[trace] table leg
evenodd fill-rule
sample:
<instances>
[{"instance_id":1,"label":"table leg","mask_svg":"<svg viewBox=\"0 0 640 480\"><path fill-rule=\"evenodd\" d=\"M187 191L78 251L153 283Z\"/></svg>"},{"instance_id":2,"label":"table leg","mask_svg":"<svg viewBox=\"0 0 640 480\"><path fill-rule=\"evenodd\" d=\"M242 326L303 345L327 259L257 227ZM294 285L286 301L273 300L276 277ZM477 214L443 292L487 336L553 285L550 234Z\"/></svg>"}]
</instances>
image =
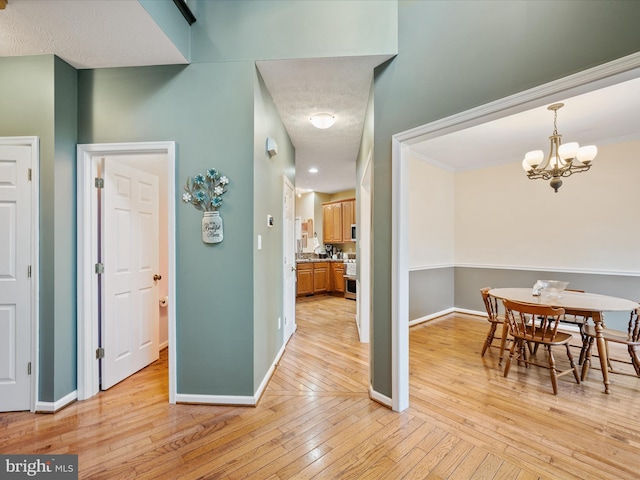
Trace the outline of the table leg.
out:
<instances>
[{"instance_id":1,"label":"table leg","mask_svg":"<svg viewBox=\"0 0 640 480\"><path fill-rule=\"evenodd\" d=\"M604 339L602 331L603 329L603 318L601 312L593 312L593 320L595 325L596 337L596 343L600 362L605 390L605 394L609 394L608 364L606 341Z\"/></svg>"}]
</instances>

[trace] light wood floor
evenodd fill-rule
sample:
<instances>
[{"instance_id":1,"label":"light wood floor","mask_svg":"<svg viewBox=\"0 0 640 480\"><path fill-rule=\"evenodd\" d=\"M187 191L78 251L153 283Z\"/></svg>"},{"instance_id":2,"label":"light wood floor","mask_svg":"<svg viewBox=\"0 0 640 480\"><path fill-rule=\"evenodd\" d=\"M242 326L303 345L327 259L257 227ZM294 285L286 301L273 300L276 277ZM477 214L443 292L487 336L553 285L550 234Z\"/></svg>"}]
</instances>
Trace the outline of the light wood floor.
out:
<instances>
[{"instance_id":1,"label":"light wood floor","mask_svg":"<svg viewBox=\"0 0 640 480\"><path fill-rule=\"evenodd\" d=\"M547 370L514 366L505 380L497 366L497 349L492 349L482 358L479 354L487 327L485 320L465 315L452 315L410 329L410 408L399 415L368 399L368 347L358 343L354 320L355 302L339 298L322 297L300 300L297 310L298 328L257 408L168 404L166 353L158 362L91 400L75 403L53 415L22 413L0 413L0 453L73 453L79 455L79 476L84 479L312 479L431 479L636 479L640 470L640 379L615 375L612 379L612 395L604 395L599 371L592 370L589 381L577 386L569 376L560 377L558 395L553 397Z\"/></svg>"}]
</instances>

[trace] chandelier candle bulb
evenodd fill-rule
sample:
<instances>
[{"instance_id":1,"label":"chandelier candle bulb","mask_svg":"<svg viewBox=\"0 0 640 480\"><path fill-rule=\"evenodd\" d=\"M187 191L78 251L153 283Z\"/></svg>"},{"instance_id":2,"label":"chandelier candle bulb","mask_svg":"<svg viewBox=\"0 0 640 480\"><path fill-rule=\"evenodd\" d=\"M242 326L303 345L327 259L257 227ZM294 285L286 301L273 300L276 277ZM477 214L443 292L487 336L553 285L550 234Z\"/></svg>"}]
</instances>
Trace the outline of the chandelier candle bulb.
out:
<instances>
[{"instance_id":1,"label":"chandelier candle bulb","mask_svg":"<svg viewBox=\"0 0 640 480\"><path fill-rule=\"evenodd\" d=\"M539 179L550 180L550 185L556 193L562 184L561 177L567 177L573 174L589 170L592 162L597 154L597 148L593 145L582 147L576 142L562 144L561 140L562 136L557 132L557 111L565 105L561 103L557 103L546 107L554 113L554 130L550 138L550 149L549 156L544 161L544 153L540 150L528 152L522 162L522 166L529 179Z\"/></svg>"}]
</instances>

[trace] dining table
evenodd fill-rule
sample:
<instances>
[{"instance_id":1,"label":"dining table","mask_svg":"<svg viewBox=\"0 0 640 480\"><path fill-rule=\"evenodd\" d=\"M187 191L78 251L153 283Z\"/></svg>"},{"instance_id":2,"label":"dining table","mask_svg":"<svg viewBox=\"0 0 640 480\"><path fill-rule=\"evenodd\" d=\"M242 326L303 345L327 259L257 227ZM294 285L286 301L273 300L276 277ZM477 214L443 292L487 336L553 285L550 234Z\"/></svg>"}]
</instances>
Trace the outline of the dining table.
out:
<instances>
[{"instance_id":1,"label":"dining table","mask_svg":"<svg viewBox=\"0 0 640 480\"><path fill-rule=\"evenodd\" d=\"M565 312L591 318L595 325L597 350L599 356L605 391L606 395L610 393L609 384L607 351L606 342L603 335L604 321L604 312L623 311L631 312L640 306L637 302L617 297L583 292L569 291L565 290L557 295L551 295L542 290L539 295L534 295L532 287L526 288L493 288L488 293L495 298L523 303L565 308ZM508 328L508 322L504 322L503 329L503 339L507 338Z\"/></svg>"}]
</instances>

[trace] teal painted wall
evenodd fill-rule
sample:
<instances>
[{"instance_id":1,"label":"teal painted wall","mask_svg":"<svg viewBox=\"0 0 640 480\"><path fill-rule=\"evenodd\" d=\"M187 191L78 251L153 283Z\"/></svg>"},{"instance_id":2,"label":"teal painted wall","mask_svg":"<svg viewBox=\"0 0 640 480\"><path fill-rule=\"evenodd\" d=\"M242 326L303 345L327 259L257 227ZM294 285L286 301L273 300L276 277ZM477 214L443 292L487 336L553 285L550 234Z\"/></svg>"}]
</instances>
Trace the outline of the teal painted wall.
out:
<instances>
[{"instance_id":1,"label":"teal painted wall","mask_svg":"<svg viewBox=\"0 0 640 480\"><path fill-rule=\"evenodd\" d=\"M54 277L55 301L54 315L55 321L54 352L54 384L53 399L58 400L76 389L77 381L77 321L77 280L76 175L77 111L77 71L59 58L54 57L54 72L55 84L54 103L55 153L54 202L55 208L53 237L55 269ZM41 230L41 249L44 244ZM41 177L41 181L51 181Z\"/></svg>"},{"instance_id":2,"label":"teal painted wall","mask_svg":"<svg viewBox=\"0 0 640 480\"><path fill-rule=\"evenodd\" d=\"M176 47L180 51L188 62L191 58L191 27L176 6L173 0L137 0Z\"/></svg>"},{"instance_id":3,"label":"teal painted wall","mask_svg":"<svg viewBox=\"0 0 640 480\"><path fill-rule=\"evenodd\" d=\"M76 318L75 279L75 192L76 94L76 70L52 55L40 56L0 58L0 105L2 105L0 119L0 136L38 136L40 141L39 186L40 237L39 262L39 401L53 402L76 389L76 349L75 338Z\"/></svg>"},{"instance_id":4,"label":"teal painted wall","mask_svg":"<svg viewBox=\"0 0 640 480\"><path fill-rule=\"evenodd\" d=\"M198 21L192 25L192 62L237 60L259 60L390 54L397 53L397 0L290 1L286 0L199 0L190 3Z\"/></svg>"},{"instance_id":5,"label":"teal painted wall","mask_svg":"<svg viewBox=\"0 0 640 480\"><path fill-rule=\"evenodd\" d=\"M180 196L186 178L214 167L231 180L220 211L224 221L224 241L219 244L204 244L200 237L201 212L189 204L179 203L176 212L177 284L177 392L183 394L222 395L253 395L253 241L254 157L253 128L254 66L252 62L228 62L212 64L196 64L185 67L173 66L79 71L79 139L83 143L172 140L177 142L177 191Z\"/></svg>"},{"instance_id":6,"label":"teal painted wall","mask_svg":"<svg viewBox=\"0 0 640 480\"><path fill-rule=\"evenodd\" d=\"M373 385L375 390L386 395L391 395L391 360L390 337L391 294L391 135L457 113L638 51L640 44L636 19L640 17L640 3L621 1L562 2L446 1L400 1L398 17L398 56L376 71L375 94L375 126L373 290Z\"/></svg>"},{"instance_id":7,"label":"teal painted wall","mask_svg":"<svg viewBox=\"0 0 640 480\"><path fill-rule=\"evenodd\" d=\"M265 86L262 78L256 68L255 74L254 115L254 218L253 247L254 269L253 275L254 295L254 387L254 393L264 378L283 344L283 326L284 320L282 259L283 245L283 174L293 183L295 182L295 151L271 97ZM278 154L271 158L266 151L266 136L274 138L278 145ZM267 215L273 215L274 227L267 227ZM262 250L257 249L257 235L262 236ZM277 318L282 318L279 330Z\"/></svg>"}]
</instances>

